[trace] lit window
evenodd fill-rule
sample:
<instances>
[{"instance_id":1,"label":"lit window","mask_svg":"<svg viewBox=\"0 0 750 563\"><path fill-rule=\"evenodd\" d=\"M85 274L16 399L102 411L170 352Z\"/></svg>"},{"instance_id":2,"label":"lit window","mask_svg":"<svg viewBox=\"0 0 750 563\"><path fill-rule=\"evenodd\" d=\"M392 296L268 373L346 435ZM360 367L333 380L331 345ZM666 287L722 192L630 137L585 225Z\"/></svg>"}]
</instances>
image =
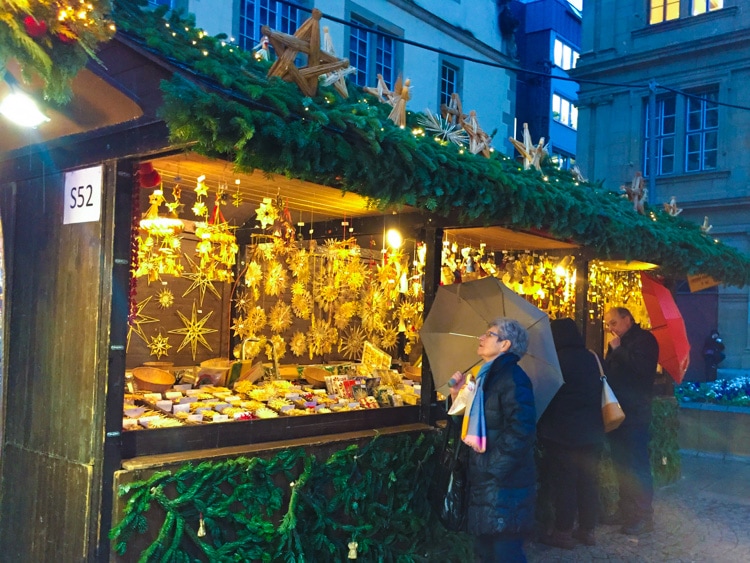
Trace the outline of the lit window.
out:
<instances>
[{"instance_id":1,"label":"lit window","mask_svg":"<svg viewBox=\"0 0 750 563\"><path fill-rule=\"evenodd\" d=\"M649 24L655 24L671 20L678 19L680 14L680 0L651 0L650 5Z\"/></svg>"},{"instance_id":2,"label":"lit window","mask_svg":"<svg viewBox=\"0 0 750 563\"><path fill-rule=\"evenodd\" d=\"M691 15L699 15L708 12L721 9L723 8L723 0L693 0Z\"/></svg>"},{"instance_id":3,"label":"lit window","mask_svg":"<svg viewBox=\"0 0 750 563\"><path fill-rule=\"evenodd\" d=\"M299 22L300 13L298 9L276 0L240 0L239 35L239 46L246 50L250 50L258 44L262 36L260 29L265 25L275 30L292 35L296 32Z\"/></svg>"},{"instance_id":4,"label":"lit window","mask_svg":"<svg viewBox=\"0 0 750 563\"><path fill-rule=\"evenodd\" d=\"M583 0L568 0L569 4L575 8L580 12L584 11L583 10Z\"/></svg>"},{"instance_id":5,"label":"lit window","mask_svg":"<svg viewBox=\"0 0 750 563\"><path fill-rule=\"evenodd\" d=\"M572 169L575 164L575 157L559 152L553 151L551 156L551 160L555 166L562 170L568 170Z\"/></svg>"},{"instance_id":6,"label":"lit window","mask_svg":"<svg viewBox=\"0 0 750 563\"><path fill-rule=\"evenodd\" d=\"M456 66L445 61L442 61L441 65L440 86L438 105L438 107L443 104L448 105L452 94L456 93L460 94L459 89L459 68Z\"/></svg>"},{"instance_id":7,"label":"lit window","mask_svg":"<svg viewBox=\"0 0 750 563\"><path fill-rule=\"evenodd\" d=\"M552 114L553 120L570 127L577 130L578 110L574 103L567 99L562 97L557 94L553 94L552 101Z\"/></svg>"},{"instance_id":8,"label":"lit window","mask_svg":"<svg viewBox=\"0 0 750 563\"><path fill-rule=\"evenodd\" d=\"M718 140L718 116L717 91L710 91L695 95L687 98L686 119L686 171L692 171L711 170L717 168Z\"/></svg>"},{"instance_id":9,"label":"lit window","mask_svg":"<svg viewBox=\"0 0 750 563\"><path fill-rule=\"evenodd\" d=\"M361 86L373 85L377 75L382 75L389 88L394 86L396 60L394 39L386 35L368 31L362 27L370 28L374 30L387 33L383 28L353 17L352 22L358 25L350 27L349 56L350 64L357 68L357 72L354 76L354 82Z\"/></svg>"},{"instance_id":10,"label":"lit window","mask_svg":"<svg viewBox=\"0 0 750 563\"><path fill-rule=\"evenodd\" d=\"M656 128L654 140L656 151L656 176L675 173L675 136L676 114L676 97L672 95L657 99L656 108ZM644 172L647 176L650 170L649 151L651 141L650 134L650 120L647 102L645 108L645 135L646 141L644 145L645 154L644 159Z\"/></svg>"},{"instance_id":11,"label":"lit window","mask_svg":"<svg viewBox=\"0 0 750 563\"><path fill-rule=\"evenodd\" d=\"M570 70L571 68L575 68L579 57L579 53L558 39L555 39L554 44L554 61L555 65L564 70Z\"/></svg>"}]
</instances>

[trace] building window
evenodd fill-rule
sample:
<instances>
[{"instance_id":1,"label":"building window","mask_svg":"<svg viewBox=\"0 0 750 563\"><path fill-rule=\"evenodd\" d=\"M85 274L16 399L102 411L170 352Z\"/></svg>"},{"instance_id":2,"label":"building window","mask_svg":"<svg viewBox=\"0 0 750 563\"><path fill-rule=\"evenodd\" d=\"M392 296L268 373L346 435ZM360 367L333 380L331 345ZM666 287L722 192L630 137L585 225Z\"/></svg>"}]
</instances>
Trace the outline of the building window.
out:
<instances>
[{"instance_id":1,"label":"building window","mask_svg":"<svg viewBox=\"0 0 750 563\"><path fill-rule=\"evenodd\" d=\"M676 119L676 99L674 95L657 99L656 108L656 120L655 133L653 141L656 147L656 175L665 175L674 173L675 163L675 141ZM650 137L650 120L648 104L646 102L645 136L646 140L644 144L645 152L644 162L645 166L644 172L647 176L651 168L649 157L649 148L652 141Z\"/></svg>"},{"instance_id":2,"label":"building window","mask_svg":"<svg viewBox=\"0 0 750 563\"><path fill-rule=\"evenodd\" d=\"M353 16L351 21L361 27L350 26L349 57L350 63L357 68L357 72L354 76L354 82L361 86L373 85L378 74L382 75L387 85L393 87L395 75L395 43L393 38L377 33L370 32L363 28L370 28L376 31L389 33L381 27Z\"/></svg>"},{"instance_id":3,"label":"building window","mask_svg":"<svg viewBox=\"0 0 750 563\"><path fill-rule=\"evenodd\" d=\"M695 16L706 13L711 11L718 10L723 8L723 0L692 0L692 7L691 14Z\"/></svg>"},{"instance_id":4,"label":"building window","mask_svg":"<svg viewBox=\"0 0 750 563\"><path fill-rule=\"evenodd\" d=\"M569 4L580 12L584 11L583 10L583 0L568 0Z\"/></svg>"},{"instance_id":5,"label":"building window","mask_svg":"<svg viewBox=\"0 0 750 563\"><path fill-rule=\"evenodd\" d=\"M552 101L552 114L553 120L577 130L578 110L572 101L562 97L557 94L553 94Z\"/></svg>"},{"instance_id":6,"label":"building window","mask_svg":"<svg viewBox=\"0 0 750 563\"><path fill-rule=\"evenodd\" d=\"M275 30L292 35L297 31L300 14L298 9L275 0L240 0L239 35L239 46L246 50L250 50L259 43L262 35L260 30L265 24Z\"/></svg>"},{"instance_id":7,"label":"building window","mask_svg":"<svg viewBox=\"0 0 750 563\"><path fill-rule=\"evenodd\" d=\"M579 52L578 52L565 43L556 38L554 42L554 61L555 65L564 70L569 70L576 67L577 61L579 57Z\"/></svg>"},{"instance_id":8,"label":"building window","mask_svg":"<svg viewBox=\"0 0 750 563\"><path fill-rule=\"evenodd\" d=\"M671 20L678 19L680 14L680 0L650 0L650 5L649 24L656 24Z\"/></svg>"},{"instance_id":9,"label":"building window","mask_svg":"<svg viewBox=\"0 0 750 563\"><path fill-rule=\"evenodd\" d=\"M459 67L446 61L442 61L441 64L439 91L438 107L444 104L448 106L452 94L457 92L460 96L460 84L459 80L460 76L460 71Z\"/></svg>"},{"instance_id":10,"label":"building window","mask_svg":"<svg viewBox=\"0 0 750 563\"><path fill-rule=\"evenodd\" d=\"M687 98L686 107L686 171L691 172L696 171L711 170L717 168L718 140L718 106L716 102L718 96L716 91L702 93Z\"/></svg>"},{"instance_id":11,"label":"building window","mask_svg":"<svg viewBox=\"0 0 750 563\"><path fill-rule=\"evenodd\" d=\"M575 163L575 157L561 152L552 151L551 160L555 166L562 170L571 170Z\"/></svg>"}]
</instances>

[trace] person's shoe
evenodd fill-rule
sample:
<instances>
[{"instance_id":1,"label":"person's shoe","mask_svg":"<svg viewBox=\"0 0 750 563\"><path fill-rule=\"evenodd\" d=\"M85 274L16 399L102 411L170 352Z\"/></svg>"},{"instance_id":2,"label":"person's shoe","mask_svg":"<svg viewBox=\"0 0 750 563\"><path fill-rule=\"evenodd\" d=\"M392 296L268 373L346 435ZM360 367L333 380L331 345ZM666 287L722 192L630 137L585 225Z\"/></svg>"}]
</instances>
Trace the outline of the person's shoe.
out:
<instances>
[{"instance_id":1,"label":"person's shoe","mask_svg":"<svg viewBox=\"0 0 750 563\"><path fill-rule=\"evenodd\" d=\"M585 545L590 546L595 546L596 542L594 530L584 529L578 528L573 532L572 536L580 542Z\"/></svg>"},{"instance_id":2,"label":"person's shoe","mask_svg":"<svg viewBox=\"0 0 750 563\"><path fill-rule=\"evenodd\" d=\"M629 523L630 518L625 514L619 510L618 510L613 513L604 516L600 519L600 523L606 525L625 525Z\"/></svg>"},{"instance_id":3,"label":"person's shoe","mask_svg":"<svg viewBox=\"0 0 750 563\"><path fill-rule=\"evenodd\" d=\"M576 543L573 539L571 532L565 532L554 530L552 533L543 535L542 536L539 541L544 544L564 549L571 550L575 548Z\"/></svg>"},{"instance_id":4,"label":"person's shoe","mask_svg":"<svg viewBox=\"0 0 750 563\"><path fill-rule=\"evenodd\" d=\"M627 525L625 525L620 529L621 533L629 535L640 535L652 532L654 528L653 518L644 518Z\"/></svg>"}]
</instances>

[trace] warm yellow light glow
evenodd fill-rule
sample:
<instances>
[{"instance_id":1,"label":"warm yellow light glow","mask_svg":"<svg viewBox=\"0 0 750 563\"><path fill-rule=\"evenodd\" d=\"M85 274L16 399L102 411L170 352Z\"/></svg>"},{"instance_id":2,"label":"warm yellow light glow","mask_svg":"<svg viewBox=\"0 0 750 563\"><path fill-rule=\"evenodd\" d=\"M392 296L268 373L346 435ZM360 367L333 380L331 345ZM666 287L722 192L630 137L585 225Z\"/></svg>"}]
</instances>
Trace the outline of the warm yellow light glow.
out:
<instances>
[{"instance_id":1,"label":"warm yellow light glow","mask_svg":"<svg viewBox=\"0 0 750 563\"><path fill-rule=\"evenodd\" d=\"M36 127L41 124L50 120L47 116L43 114L33 99L26 94L17 90L13 90L0 103L0 113L9 120L18 125L25 127Z\"/></svg>"},{"instance_id":2,"label":"warm yellow light glow","mask_svg":"<svg viewBox=\"0 0 750 563\"><path fill-rule=\"evenodd\" d=\"M393 249L397 249L401 247L403 240L402 236L398 230L394 229L389 229L386 234L386 240L389 247Z\"/></svg>"}]
</instances>

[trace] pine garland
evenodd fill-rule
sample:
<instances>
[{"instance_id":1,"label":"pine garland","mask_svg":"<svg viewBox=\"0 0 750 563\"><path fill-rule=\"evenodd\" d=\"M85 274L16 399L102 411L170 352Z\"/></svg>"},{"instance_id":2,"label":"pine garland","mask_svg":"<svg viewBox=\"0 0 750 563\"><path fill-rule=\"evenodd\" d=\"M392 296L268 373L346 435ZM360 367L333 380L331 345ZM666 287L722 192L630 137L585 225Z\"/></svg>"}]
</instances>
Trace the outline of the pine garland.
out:
<instances>
[{"instance_id":1,"label":"pine garland","mask_svg":"<svg viewBox=\"0 0 750 563\"><path fill-rule=\"evenodd\" d=\"M412 134L411 128L418 126L416 114L408 113L406 129L397 127L386 118L391 108L378 103L373 96L353 92L345 101L324 87L316 98L303 97L295 85L264 77L269 65L226 42L225 36L210 37L194 27L194 21L174 13L164 22L163 12L141 13L130 0L115 1L117 25L141 44L182 67L189 79L178 76L162 85L165 100L162 112L174 143L190 145L199 154L233 161L238 170L249 171L257 169L331 186L362 195L384 209L408 205L446 216L458 213L460 221L529 229L545 229L555 237L590 247L600 259L646 260L660 264L662 274L674 277L703 273L727 284L742 286L750 281L750 258L704 234L697 225L656 208L647 208L647 215L637 214L627 200L598 183L578 183L570 174L546 163L544 174L522 168L516 161L495 153L491 159L476 156L459 147Z\"/></svg>"},{"instance_id":2,"label":"pine garland","mask_svg":"<svg viewBox=\"0 0 750 563\"><path fill-rule=\"evenodd\" d=\"M342 561L347 559L349 541L357 542L360 558L366 561L469 561L472 543L468 535L446 532L432 514L426 499L426 490L435 462L435 452L442 439L437 432L417 435L377 437L362 447L352 445L336 452L323 461L299 448L282 451L269 460L241 457L218 462L208 461L195 466L187 464L176 471L158 472L148 479L120 487L119 495L128 499L121 520L111 531L115 552L125 555L136 535L148 532L148 516L164 518L153 542L137 556L139 561L192 561L199 557L215 562L226 561ZM206 537L197 536L201 513L205 524Z\"/></svg>"},{"instance_id":3,"label":"pine garland","mask_svg":"<svg viewBox=\"0 0 750 563\"><path fill-rule=\"evenodd\" d=\"M67 102L71 95L71 83L76 74L83 68L100 43L108 41L114 34L114 25L108 18L111 7L109 0L87 0L84 4L70 0L70 4L37 0L0 0L0 70L4 70L10 60L15 59L20 65L24 79L29 82L40 77L44 83L44 97L58 103Z\"/></svg>"}]
</instances>

